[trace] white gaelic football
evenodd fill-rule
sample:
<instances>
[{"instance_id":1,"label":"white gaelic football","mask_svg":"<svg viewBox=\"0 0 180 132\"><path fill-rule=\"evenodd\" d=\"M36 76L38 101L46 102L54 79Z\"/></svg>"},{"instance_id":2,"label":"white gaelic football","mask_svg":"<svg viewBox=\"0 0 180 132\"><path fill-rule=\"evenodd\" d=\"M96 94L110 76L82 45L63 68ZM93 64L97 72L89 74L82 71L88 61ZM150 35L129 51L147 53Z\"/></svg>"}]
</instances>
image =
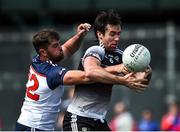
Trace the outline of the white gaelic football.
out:
<instances>
[{"instance_id":1,"label":"white gaelic football","mask_svg":"<svg viewBox=\"0 0 180 132\"><path fill-rule=\"evenodd\" d=\"M122 58L123 63L128 70L135 72L139 72L143 71L147 68L150 63L151 59L151 55L148 49L144 46L140 44L133 44L129 46L124 50Z\"/></svg>"}]
</instances>

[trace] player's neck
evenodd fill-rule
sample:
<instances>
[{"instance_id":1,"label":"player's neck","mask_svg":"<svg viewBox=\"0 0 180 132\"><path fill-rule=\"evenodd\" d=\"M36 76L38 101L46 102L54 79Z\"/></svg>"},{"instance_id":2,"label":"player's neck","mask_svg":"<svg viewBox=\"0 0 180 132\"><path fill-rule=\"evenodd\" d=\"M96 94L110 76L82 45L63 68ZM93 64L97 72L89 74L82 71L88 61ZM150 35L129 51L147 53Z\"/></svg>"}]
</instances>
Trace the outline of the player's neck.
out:
<instances>
[{"instance_id":1,"label":"player's neck","mask_svg":"<svg viewBox=\"0 0 180 132\"><path fill-rule=\"evenodd\" d=\"M43 61L43 62L48 60L48 58L44 56L39 56L41 61Z\"/></svg>"}]
</instances>

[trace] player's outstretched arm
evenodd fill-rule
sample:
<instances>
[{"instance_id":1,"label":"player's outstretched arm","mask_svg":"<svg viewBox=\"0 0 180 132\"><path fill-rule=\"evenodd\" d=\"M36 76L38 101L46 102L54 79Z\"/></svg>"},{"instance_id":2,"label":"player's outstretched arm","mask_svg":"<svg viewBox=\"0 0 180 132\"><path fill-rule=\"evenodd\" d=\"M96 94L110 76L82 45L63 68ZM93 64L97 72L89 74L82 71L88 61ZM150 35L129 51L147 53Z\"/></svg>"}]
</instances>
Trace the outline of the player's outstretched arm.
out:
<instances>
[{"instance_id":1,"label":"player's outstretched arm","mask_svg":"<svg viewBox=\"0 0 180 132\"><path fill-rule=\"evenodd\" d=\"M63 51L64 55L64 57L66 57L70 56L76 52L79 48L83 39L91 27L91 25L87 23L84 23L80 24L77 28L77 34L75 35L64 43L62 46Z\"/></svg>"},{"instance_id":2,"label":"player's outstretched arm","mask_svg":"<svg viewBox=\"0 0 180 132\"><path fill-rule=\"evenodd\" d=\"M147 87L147 85L139 83L139 82L146 81L148 80L144 79L136 79L133 74L135 73L130 73L122 77L111 74L104 70L105 72L106 73L101 72L103 71L99 69L94 69L96 70L92 73L94 77L93 78L86 74L85 73L84 71L76 70L71 70L65 73L63 80L63 84L66 85L86 84L94 83L95 82L99 82L109 84L121 84L126 86L139 92L144 91ZM110 76L105 74L110 74Z\"/></svg>"},{"instance_id":3,"label":"player's outstretched arm","mask_svg":"<svg viewBox=\"0 0 180 132\"><path fill-rule=\"evenodd\" d=\"M71 70L67 72L66 73L63 80L63 84L65 85L69 85L84 84L91 84L89 83L99 82L109 84L121 84L126 86L139 92L144 91L147 86L148 85L145 85L138 82L141 81L147 81L144 79L135 79L133 75L135 73L130 73L122 77L118 76L112 74L112 76L116 79L113 79L114 83L111 83L113 82L108 80L110 79L104 79L106 78L102 79L99 75L100 78L97 78L91 79L86 76L84 71L76 70ZM99 73L98 69L96 72L98 71ZM114 81L115 80L117 81Z\"/></svg>"},{"instance_id":4,"label":"player's outstretched arm","mask_svg":"<svg viewBox=\"0 0 180 132\"><path fill-rule=\"evenodd\" d=\"M66 72L63 79L63 84L65 85L69 85L84 84L88 84L93 82L95 82L91 80L85 76L85 72L84 71L76 70L70 70Z\"/></svg>"},{"instance_id":5,"label":"player's outstretched arm","mask_svg":"<svg viewBox=\"0 0 180 132\"><path fill-rule=\"evenodd\" d=\"M100 65L100 61L94 57L90 56L89 56L85 58L84 62L84 66L86 77L94 81L104 83L115 84L119 84L124 85L133 89L139 89L141 91L148 87L147 86L147 85L139 83L142 82L146 81L148 80L143 78L139 79L136 79L133 74L135 73L130 73L124 76L119 76L112 74L108 72L103 68Z\"/></svg>"}]
</instances>

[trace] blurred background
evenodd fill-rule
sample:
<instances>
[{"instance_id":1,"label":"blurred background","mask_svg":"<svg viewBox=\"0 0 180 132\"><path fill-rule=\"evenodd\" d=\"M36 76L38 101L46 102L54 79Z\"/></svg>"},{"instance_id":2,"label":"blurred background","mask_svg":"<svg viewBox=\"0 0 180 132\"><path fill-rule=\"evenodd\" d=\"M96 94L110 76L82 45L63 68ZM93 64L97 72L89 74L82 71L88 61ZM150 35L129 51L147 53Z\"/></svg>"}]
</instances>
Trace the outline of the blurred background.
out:
<instances>
[{"instance_id":1,"label":"blurred background","mask_svg":"<svg viewBox=\"0 0 180 132\"><path fill-rule=\"evenodd\" d=\"M122 86L114 86L112 100L110 105L110 109L107 115L107 120L110 121L114 115L113 111L113 107L116 102L123 100L128 104L130 112L131 112L137 122L140 120L142 109L147 106L153 108L155 119L160 122L163 114L167 111L167 103L175 99L178 99L180 95L180 81L177 80L180 78L180 21L180 0L0 0L0 83L0 130L13 130L17 119L20 113L20 109L24 100L25 86L31 57L35 54L31 43L32 35L39 30L43 28L55 28L60 34L62 42L64 42L69 38L76 33L76 28L79 23L86 22L93 24L94 19L99 11L103 10L114 9L119 12L119 13L122 18L123 25L121 37L121 41L119 46L123 49L129 45L135 43L140 43L147 47L150 51L152 56L151 65L153 72L152 80L149 87L145 92L140 94L130 90ZM95 39L93 31L91 30L84 40L80 50L72 57L60 63L70 69L77 68L79 61L85 50L90 45L86 45L86 42Z\"/></svg>"}]
</instances>

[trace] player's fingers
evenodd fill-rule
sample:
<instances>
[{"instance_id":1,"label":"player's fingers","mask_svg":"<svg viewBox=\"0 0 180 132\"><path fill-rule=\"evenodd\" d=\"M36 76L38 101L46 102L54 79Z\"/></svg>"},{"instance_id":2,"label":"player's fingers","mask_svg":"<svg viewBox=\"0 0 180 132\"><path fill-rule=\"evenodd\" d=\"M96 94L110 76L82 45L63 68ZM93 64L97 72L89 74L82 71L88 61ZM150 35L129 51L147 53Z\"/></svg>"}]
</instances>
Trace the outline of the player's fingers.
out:
<instances>
[{"instance_id":1,"label":"player's fingers","mask_svg":"<svg viewBox=\"0 0 180 132\"><path fill-rule=\"evenodd\" d=\"M91 25L87 23L84 23L79 25L79 29L81 30L85 29L83 30L89 31L89 30L91 27Z\"/></svg>"},{"instance_id":2,"label":"player's fingers","mask_svg":"<svg viewBox=\"0 0 180 132\"><path fill-rule=\"evenodd\" d=\"M137 92L144 92L145 90L145 88L141 88L137 86L133 86L129 88Z\"/></svg>"},{"instance_id":3,"label":"player's fingers","mask_svg":"<svg viewBox=\"0 0 180 132\"><path fill-rule=\"evenodd\" d=\"M130 72L124 65L122 71L125 75L129 73L130 73Z\"/></svg>"},{"instance_id":4,"label":"player's fingers","mask_svg":"<svg viewBox=\"0 0 180 132\"><path fill-rule=\"evenodd\" d=\"M139 91L143 91L142 92L146 90L147 89L137 88L138 87L135 88L134 86L133 90Z\"/></svg>"},{"instance_id":5,"label":"player's fingers","mask_svg":"<svg viewBox=\"0 0 180 132\"><path fill-rule=\"evenodd\" d=\"M132 89L137 90L143 91L147 89L148 87L149 86L144 84L138 83L133 83L131 86Z\"/></svg>"},{"instance_id":6,"label":"player's fingers","mask_svg":"<svg viewBox=\"0 0 180 132\"><path fill-rule=\"evenodd\" d=\"M148 88L148 85L140 83L135 83L136 87L137 85L138 87L143 89L144 88Z\"/></svg>"},{"instance_id":7,"label":"player's fingers","mask_svg":"<svg viewBox=\"0 0 180 132\"><path fill-rule=\"evenodd\" d=\"M127 74L126 73L125 78L128 78L134 74L133 72Z\"/></svg>"},{"instance_id":8,"label":"player's fingers","mask_svg":"<svg viewBox=\"0 0 180 132\"><path fill-rule=\"evenodd\" d=\"M88 23L84 23L83 28L88 31L89 31L89 30L91 27L92 26Z\"/></svg>"}]
</instances>

